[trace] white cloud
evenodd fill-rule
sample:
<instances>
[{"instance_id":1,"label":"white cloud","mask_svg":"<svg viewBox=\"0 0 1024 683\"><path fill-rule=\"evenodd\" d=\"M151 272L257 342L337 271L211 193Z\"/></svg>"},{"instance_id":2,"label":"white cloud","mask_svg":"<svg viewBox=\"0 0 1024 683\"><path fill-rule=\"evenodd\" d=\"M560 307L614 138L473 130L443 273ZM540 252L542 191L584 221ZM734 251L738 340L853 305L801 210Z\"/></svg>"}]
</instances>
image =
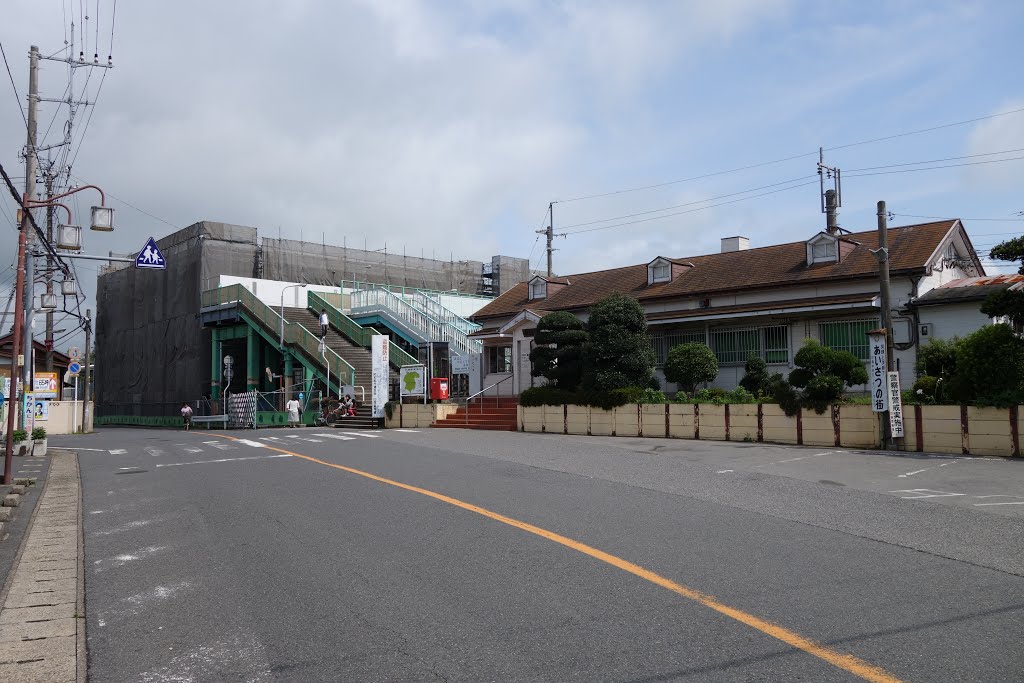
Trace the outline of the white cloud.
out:
<instances>
[{"instance_id":1,"label":"white cloud","mask_svg":"<svg viewBox=\"0 0 1024 683\"><path fill-rule=\"evenodd\" d=\"M1013 152L995 155L990 153L1024 149L1024 114L1015 114L988 119L976 124L968 137L965 155L990 155L965 161L972 162L985 162L1024 156L1024 152ZM981 164L967 167L964 175L969 186L975 189L995 190L1019 188L1022 170L1024 170L1024 160ZM1024 98L1004 102L992 113L998 113L1024 109Z\"/></svg>"}]
</instances>

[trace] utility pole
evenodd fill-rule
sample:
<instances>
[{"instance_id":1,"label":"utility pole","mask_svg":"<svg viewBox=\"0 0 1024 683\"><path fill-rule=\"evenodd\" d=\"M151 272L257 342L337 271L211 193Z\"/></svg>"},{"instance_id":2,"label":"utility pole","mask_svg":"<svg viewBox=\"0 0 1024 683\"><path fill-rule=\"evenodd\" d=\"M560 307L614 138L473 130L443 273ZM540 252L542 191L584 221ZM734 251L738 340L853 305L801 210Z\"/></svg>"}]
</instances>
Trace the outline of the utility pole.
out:
<instances>
[{"instance_id":1,"label":"utility pole","mask_svg":"<svg viewBox=\"0 0 1024 683\"><path fill-rule=\"evenodd\" d=\"M52 309L47 309L45 320L45 338L46 350L45 354L46 372L53 372L54 356L53 342L54 314ZM51 255L48 250L46 261L46 291L48 295L53 295L53 273L54 263ZM47 207L47 241L53 245L53 219L56 208L52 205ZM46 177L47 200L50 201L54 194L54 175L51 168L47 170Z\"/></svg>"},{"instance_id":2,"label":"utility pole","mask_svg":"<svg viewBox=\"0 0 1024 683\"><path fill-rule=\"evenodd\" d=\"M34 282L35 274L33 253L35 241L34 230L25 230L26 243L25 262L25 275L23 295L24 300L23 345L24 364L23 371L23 393L31 392L34 370L34 337L33 330L34 308ZM28 140L26 148L26 194L29 201L36 202L35 177L38 169L37 140L37 107L39 99L38 82L39 51L37 46L32 46L30 52L30 73L28 113ZM31 178L28 172L31 168Z\"/></svg>"},{"instance_id":3,"label":"utility pole","mask_svg":"<svg viewBox=\"0 0 1024 683\"><path fill-rule=\"evenodd\" d=\"M885 200L877 203L878 250L874 252L879 264L879 281L882 316L881 322L886 336L886 368L887 372L896 370L893 354L893 343L888 245L887 232L887 214ZM891 441L888 413L884 418L886 442Z\"/></svg>"},{"instance_id":4,"label":"utility pole","mask_svg":"<svg viewBox=\"0 0 1024 683\"><path fill-rule=\"evenodd\" d=\"M18 263L16 279L16 292L31 291L27 281L28 272L26 255L28 238L30 231L30 202L35 199L35 178L37 170L36 142L37 126L38 76L39 51L37 46L30 46L30 64L27 125L27 139L25 151L26 165L26 185L23 200L24 206L19 234L18 253ZM19 353L22 349L21 341L24 324L24 299L19 299L16 295L14 327L12 336L10 377L11 381L8 403L8 415L6 437L5 464L3 481L7 486L13 482L13 433L16 426L15 413L20 405L17 386ZM27 366L31 355L22 353ZM26 384L24 389L31 388Z\"/></svg>"},{"instance_id":5,"label":"utility pole","mask_svg":"<svg viewBox=\"0 0 1024 683\"><path fill-rule=\"evenodd\" d=\"M91 363L91 356L92 354L90 345L91 339L91 309L86 309L85 318L85 342L84 355L85 371L83 396L82 419L82 433L88 432L88 408L90 399Z\"/></svg>"},{"instance_id":6,"label":"utility pole","mask_svg":"<svg viewBox=\"0 0 1024 683\"><path fill-rule=\"evenodd\" d=\"M553 277L553 265L552 260L554 248L553 247L554 230L553 225L554 221L553 216L553 207L554 201L549 204L549 225L544 229L535 231L536 233L546 235L547 267L547 278Z\"/></svg>"}]
</instances>

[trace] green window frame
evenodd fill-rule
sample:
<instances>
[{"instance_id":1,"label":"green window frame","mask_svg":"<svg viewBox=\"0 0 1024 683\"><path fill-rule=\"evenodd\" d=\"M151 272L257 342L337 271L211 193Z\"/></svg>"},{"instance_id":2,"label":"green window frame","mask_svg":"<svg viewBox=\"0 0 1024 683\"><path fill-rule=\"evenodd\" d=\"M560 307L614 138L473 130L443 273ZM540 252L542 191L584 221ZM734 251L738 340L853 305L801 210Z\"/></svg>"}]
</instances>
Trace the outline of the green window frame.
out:
<instances>
[{"instance_id":1,"label":"green window frame","mask_svg":"<svg viewBox=\"0 0 1024 683\"><path fill-rule=\"evenodd\" d=\"M738 328L724 328L712 329L710 333L711 347L721 365L744 365L751 354L755 354L770 364L789 364L789 325L773 326Z\"/></svg>"},{"instance_id":2,"label":"green window frame","mask_svg":"<svg viewBox=\"0 0 1024 683\"><path fill-rule=\"evenodd\" d=\"M866 361L870 359L870 340L866 333L880 326L879 319L876 318L822 322L818 324L819 340L823 345L835 350L851 352L861 360Z\"/></svg>"}]
</instances>

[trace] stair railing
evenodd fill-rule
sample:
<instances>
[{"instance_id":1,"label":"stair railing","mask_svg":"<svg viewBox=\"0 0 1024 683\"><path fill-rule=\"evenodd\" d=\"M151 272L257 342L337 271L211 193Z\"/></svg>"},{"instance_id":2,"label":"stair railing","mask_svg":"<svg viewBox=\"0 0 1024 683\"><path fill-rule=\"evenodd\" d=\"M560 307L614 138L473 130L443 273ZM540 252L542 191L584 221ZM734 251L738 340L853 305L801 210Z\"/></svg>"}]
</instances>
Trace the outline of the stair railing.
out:
<instances>
[{"instance_id":1,"label":"stair railing","mask_svg":"<svg viewBox=\"0 0 1024 683\"><path fill-rule=\"evenodd\" d=\"M318 293L309 290L307 300L307 307L318 314L320 310L326 310L330 325L346 336L354 343L360 346L368 348L372 345L372 336L379 333L371 328L361 326ZM391 363L399 366L417 364L419 361L389 339L389 358Z\"/></svg>"},{"instance_id":2,"label":"stair railing","mask_svg":"<svg viewBox=\"0 0 1024 683\"><path fill-rule=\"evenodd\" d=\"M513 378L512 374L495 383L473 394L466 399L466 411L464 417L464 423L468 425L471 403L474 398L480 397L480 409L479 413L483 414L484 404L487 397L485 392L489 390L497 387L501 384ZM495 407L497 408L499 404L501 396L499 391L496 391L494 396L495 400Z\"/></svg>"},{"instance_id":3,"label":"stair railing","mask_svg":"<svg viewBox=\"0 0 1024 683\"><path fill-rule=\"evenodd\" d=\"M447 341L456 352L472 354L482 352L482 344L477 340L470 339L465 331L458 328L454 321L444 322L421 310L405 299L385 289L377 289L354 291L351 295L351 310L380 307L398 317L424 339L431 341ZM453 313L449 311L452 317L458 317Z\"/></svg>"},{"instance_id":4,"label":"stair railing","mask_svg":"<svg viewBox=\"0 0 1024 683\"><path fill-rule=\"evenodd\" d=\"M274 335L278 335L283 322L285 333L285 342L299 347L307 357L316 361L324 357L330 373L341 379L348 377L348 384L355 382L355 369L339 355L330 349L322 356L320 352L319 338L299 323L292 323L283 319L277 311L260 300L241 284L236 284L203 292L201 296L202 307L213 306L226 303L238 303L258 322Z\"/></svg>"}]
</instances>

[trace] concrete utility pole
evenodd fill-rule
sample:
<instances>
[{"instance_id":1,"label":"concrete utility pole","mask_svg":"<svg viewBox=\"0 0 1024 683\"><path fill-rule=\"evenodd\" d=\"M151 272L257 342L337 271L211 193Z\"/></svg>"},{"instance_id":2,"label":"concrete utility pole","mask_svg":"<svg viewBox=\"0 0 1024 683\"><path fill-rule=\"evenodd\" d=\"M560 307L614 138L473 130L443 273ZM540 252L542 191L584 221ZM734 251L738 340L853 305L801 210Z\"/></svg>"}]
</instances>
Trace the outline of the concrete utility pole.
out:
<instances>
[{"instance_id":1,"label":"concrete utility pole","mask_svg":"<svg viewBox=\"0 0 1024 683\"><path fill-rule=\"evenodd\" d=\"M18 262L15 292L28 291L31 301L31 289L28 285L28 265L26 255L28 238L31 227L29 210L30 204L35 198L35 178L37 170L36 142L37 128L38 76L39 51L37 46L31 46L27 122L27 139L25 151L26 165L26 187L23 199L24 209L19 233ZM19 299L16 294L14 327L12 335L10 380L11 379L6 436L5 464L3 484L11 484L13 477L13 433L17 423L14 416L20 405L17 386L19 351L23 354L26 366L30 363L31 355L23 352L21 343L24 324L24 299ZM29 340L31 345L31 335L25 335ZM25 389L31 388L27 383Z\"/></svg>"},{"instance_id":2,"label":"concrete utility pole","mask_svg":"<svg viewBox=\"0 0 1024 683\"><path fill-rule=\"evenodd\" d=\"M32 326L34 315L34 280L35 274L33 252L35 237L33 230L25 230L26 241L24 295L24 337L23 352L25 361L23 371L24 392L31 392L34 369L34 336ZM29 201L36 201L35 178L37 171L37 107L39 99L38 84L39 51L37 46L32 46L30 52L30 74L28 112L28 140L26 150L26 194Z\"/></svg>"},{"instance_id":3,"label":"concrete utility pole","mask_svg":"<svg viewBox=\"0 0 1024 683\"><path fill-rule=\"evenodd\" d=\"M83 397L82 418L82 433L88 432L88 408L90 399L91 363L91 349L90 345L91 341L91 309L86 309L85 318L85 336L84 359L84 372L85 370Z\"/></svg>"},{"instance_id":4,"label":"concrete utility pole","mask_svg":"<svg viewBox=\"0 0 1024 683\"><path fill-rule=\"evenodd\" d=\"M887 372L896 370L894 357L892 324L888 242L887 235L887 214L885 201L877 202L878 250L874 252L879 264L879 283L882 314L881 321L885 334L886 356L886 366ZM889 411L885 411L883 419L885 440L887 447L892 441L889 419ZM888 391L888 382L886 382L886 391Z\"/></svg>"},{"instance_id":5,"label":"concrete utility pole","mask_svg":"<svg viewBox=\"0 0 1024 683\"><path fill-rule=\"evenodd\" d=\"M554 221L553 216L553 201L549 205L549 225L544 229L535 231L537 234L546 234L547 269L547 278L553 277L553 266L552 259L554 250L553 245L554 230L553 225Z\"/></svg>"},{"instance_id":6,"label":"concrete utility pole","mask_svg":"<svg viewBox=\"0 0 1024 683\"><path fill-rule=\"evenodd\" d=\"M47 309L45 316L45 338L46 348L45 359L47 372L53 372L54 355L53 342L54 314L52 309ZM46 261L46 291L48 295L53 295L53 273L54 261L48 250ZM53 205L47 207L47 241L53 245L53 219L56 209ZM54 194L54 176L52 172L46 172L46 179L47 201L51 200Z\"/></svg>"}]
</instances>

